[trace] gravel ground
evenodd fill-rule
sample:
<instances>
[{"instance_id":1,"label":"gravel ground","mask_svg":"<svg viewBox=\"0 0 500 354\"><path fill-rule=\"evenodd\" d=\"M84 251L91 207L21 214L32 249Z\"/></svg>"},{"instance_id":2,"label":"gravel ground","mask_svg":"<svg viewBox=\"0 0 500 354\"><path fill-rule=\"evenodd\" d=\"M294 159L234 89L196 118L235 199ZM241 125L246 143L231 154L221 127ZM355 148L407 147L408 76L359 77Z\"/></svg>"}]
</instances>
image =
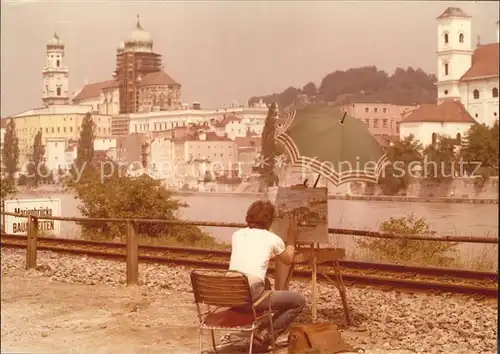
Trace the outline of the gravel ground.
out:
<instances>
[{"instance_id":1,"label":"gravel ground","mask_svg":"<svg viewBox=\"0 0 500 354\"><path fill-rule=\"evenodd\" d=\"M196 315L189 280L189 270L150 264L140 264L140 289L124 288L126 263L38 251L38 271L24 272L25 250L2 249L1 269L2 275L2 352L40 349L53 350L68 342L73 353L90 351L102 353L129 352L134 347L133 353L195 352L197 345ZM344 339L354 346L364 348L366 353L497 353L497 300L477 300L463 296L447 295L410 294L366 288L349 287L348 298L355 325L343 330ZM336 289L331 285L319 283L318 319L344 326L342 306ZM72 321L78 323L75 328L62 326L68 333L60 333L65 340L51 343L57 347L48 347L47 338L58 338L50 333L61 330L59 314L65 306L74 308ZM310 297L310 282L293 281L290 287ZM93 318L92 344L82 336L89 331L89 324L83 324ZM310 308L298 320L309 322ZM117 316L121 322L111 325ZM80 346L72 344L80 339ZM113 348L108 347L110 342L115 343ZM30 295L34 300L26 302ZM36 290L36 294L27 294Z\"/></svg>"}]
</instances>

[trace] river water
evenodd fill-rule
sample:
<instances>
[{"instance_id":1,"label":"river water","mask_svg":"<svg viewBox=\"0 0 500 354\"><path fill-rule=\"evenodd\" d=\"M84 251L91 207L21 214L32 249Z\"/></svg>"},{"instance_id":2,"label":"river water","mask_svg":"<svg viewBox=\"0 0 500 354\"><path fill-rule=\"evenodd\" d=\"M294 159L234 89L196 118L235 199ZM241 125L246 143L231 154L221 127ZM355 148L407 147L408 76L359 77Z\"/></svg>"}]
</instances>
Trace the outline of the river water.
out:
<instances>
[{"instance_id":1,"label":"river water","mask_svg":"<svg viewBox=\"0 0 500 354\"><path fill-rule=\"evenodd\" d=\"M498 204L421 203L374 201L329 200L329 227L351 229L379 230L380 224L391 217L401 217L412 213L418 217L423 217L430 225L431 229L442 235L481 236L498 236ZM190 206L181 211L181 217L189 220L244 223L246 209L258 196L235 196L218 194L211 196L181 196L175 197L186 202ZM79 201L75 199L73 195L60 193L51 193L49 197L61 199L62 216L81 216L78 209ZM331 241L335 246L347 248L348 254L356 248L352 237L341 235L331 236ZM234 229L226 228L205 228L220 241L229 242ZM463 244L460 248L468 253L470 257L483 257L479 251L487 247L493 249L491 245L484 246L480 244ZM70 231L70 225L61 225L62 236L72 237L78 230ZM17 196L18 199L29 198L42 198L47 196L24 193Z\"/></svg>"}]
</instances>

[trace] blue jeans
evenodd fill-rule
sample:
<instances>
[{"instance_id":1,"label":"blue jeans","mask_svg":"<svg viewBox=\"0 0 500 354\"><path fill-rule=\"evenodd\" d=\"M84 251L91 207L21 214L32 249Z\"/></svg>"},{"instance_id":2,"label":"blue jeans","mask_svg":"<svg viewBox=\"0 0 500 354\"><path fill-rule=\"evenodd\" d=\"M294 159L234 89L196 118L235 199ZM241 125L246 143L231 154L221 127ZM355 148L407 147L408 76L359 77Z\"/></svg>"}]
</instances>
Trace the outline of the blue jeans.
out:
<instances>
[{"instance_id":1,"label":"blue jeans","mask_svg":"<svg viewBox=\"0 0 500 354\"><path fill-rule=\"evenodd\" d=\"M296 292L280 290L281 291L274 291L255 308L258 310L267 310L271 303L271 308L275 313L273 317L274 338L275 339L286 331L289 326L301 312L305 305L305 299L303 295ZM253 300L256 301L261 296L265 289L264 283L256 283L251 285L251 289Z\"/></svg>"}]
</instances>

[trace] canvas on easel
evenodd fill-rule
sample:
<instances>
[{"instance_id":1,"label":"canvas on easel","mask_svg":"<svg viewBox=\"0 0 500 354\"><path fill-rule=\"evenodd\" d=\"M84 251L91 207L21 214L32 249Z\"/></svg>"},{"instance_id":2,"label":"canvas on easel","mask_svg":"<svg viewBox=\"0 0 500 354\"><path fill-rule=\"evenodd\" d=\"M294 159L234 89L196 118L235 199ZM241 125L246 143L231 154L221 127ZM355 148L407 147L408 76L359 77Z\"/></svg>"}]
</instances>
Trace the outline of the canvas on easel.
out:
<instances>
[{"instance_id":1,"label":"canvas on easel","mask_svg":"<svg viewBox=\"0 0 500 354\"><path fill-rule=\"evenodd\" d=\"M328 243L328 199L327 188L308 188L286 187L271 187L268 192L268 198L275 206L275 218L278 223L289 218L291 214L294 215L298 226L297 242L304 243ZM286 234L277 234L286 241Z\"/></svg>"},{"instance_id":2,"label":"canvas on easel","mask_svg":"<svg viewBox=\"0 0 500 354\"><path fill-rule=\"evenodd\" d=\"M298 225L297 243L328 243L328 207L327 188L282 187L274 187L269 189L268 194L268 199L276 206L275 219L271 227L271 231L282 238L286 243L290 224L290 216L294 215ZM288 290L290 278L295 264L286 265L278 260L275 263L275 290Z\"/></svg>"}]
</instances>

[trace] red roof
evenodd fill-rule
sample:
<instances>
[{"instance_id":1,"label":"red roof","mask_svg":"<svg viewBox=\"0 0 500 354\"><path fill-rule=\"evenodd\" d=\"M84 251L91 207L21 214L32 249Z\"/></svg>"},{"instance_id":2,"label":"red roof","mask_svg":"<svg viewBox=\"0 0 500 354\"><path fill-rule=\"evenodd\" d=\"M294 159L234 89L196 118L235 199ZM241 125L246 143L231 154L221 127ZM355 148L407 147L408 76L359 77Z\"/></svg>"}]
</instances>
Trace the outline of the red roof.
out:
<instances>
[{"instance_id":1,"label":"red roof","mask_svg":"<svg viewBox=\"0 0 500 354\"><path fill-rule=\"evenodd\" d=\"M472 63L470 69L462 76L461 81L466 81L485 78L488 77L499 77L499 53L500 43L492 43L485 45L480 45L474 52L472 58Z\"/></svg>"},{"instance_id":2,"label":"red roof","mask_svg":"<svg viewBox=\"0 0 500 354\"><path fill-rule=\"evenodd\" d=\"M214 126L219 128L224 127L231 122L237 122L241 121L241 118L240 118L235 115L228 115L230 116L225 116L221 121L214 124Z\"/></svg>"},{"instance_id":3,"label":"red roof","mask_svg":"<svg viewBox=\"0 0 500 354\"><path fill-rule=\"evenodd\" d=\"M457 7L448 7L441 15L436 18L438 19L442 19L454 17L469 18L472 16L467 15L464 11Z\"/></svg>"},{"instance_id":4,"label":"red roof","mask_svg":"<svg viewBox=\"0 0 500 354\"><path fill-rule=\"evenodd\" d=\"M8 123L8 119L4 118L1 118L0 121L0 128L5 129L6 129Z\"/></svg>"},{"instance_id":5,"label":"red roof","mask_svg":"<svg viewBox=\"0 0 500 354\"><path fill-rule=\"evenodd\" d=\"M118 82L114 80L106 80L108 81L99 82L91 84L85 85L81 91L79 92L77 96L73 98L73 101L77 101L99 97L102 90L107 88L118 87Z\"/></svg>"},{"instance_id":6,"label":"red roof","mask_svg":"<svg viewBox=\"0 0 500 354\"><path fill-rule=\"evenodd\" d=\"M234 141L239 148L243 148L243 147L247 148L249 147L256 148L260 148L261 144L261 138L257 136L253 137L247 137L238 137L234 139Z\"/></svg>"},{"instance_id":7,"label":"red roof","mask_svg":"<svg viewBox=\"0 0 500 354\"><path fill-rule=\"evenodd\" d=\"M474 123L476 122L470 115L462 104L458 101L447 100L437 104L423 104L402 119L401 124L407 123L420 122L460 123Z\"/></svg>"},{"instance_id":8,"label":"red roof","mask_svg":"<svg viewBox=\"0 0 500 354\"><path fill-rule=\"evenodd\" d=\"M196 133L177 138L175 139L177 143L178 142L182 143L186 141L205 141L209 142L218 141L233 141L226 136L219 136L214 132L208 132L204 133L202 132L200 133ZM205 134L205 139L200 139L199 135L201 134Z\"/></svg>"},{"instance_id":9,"label":"red roof","mask_svg":"<svg viewBox=\"0 0 500 354\"><path fill-rule=\"evenodd\" d=\"M159 72L155 72L148 74L142 78L141 83L140 81L140 86L166 85L172 85L181 86L177 82L164 72L160 71Z\"/></svg>"}]
</instances>

